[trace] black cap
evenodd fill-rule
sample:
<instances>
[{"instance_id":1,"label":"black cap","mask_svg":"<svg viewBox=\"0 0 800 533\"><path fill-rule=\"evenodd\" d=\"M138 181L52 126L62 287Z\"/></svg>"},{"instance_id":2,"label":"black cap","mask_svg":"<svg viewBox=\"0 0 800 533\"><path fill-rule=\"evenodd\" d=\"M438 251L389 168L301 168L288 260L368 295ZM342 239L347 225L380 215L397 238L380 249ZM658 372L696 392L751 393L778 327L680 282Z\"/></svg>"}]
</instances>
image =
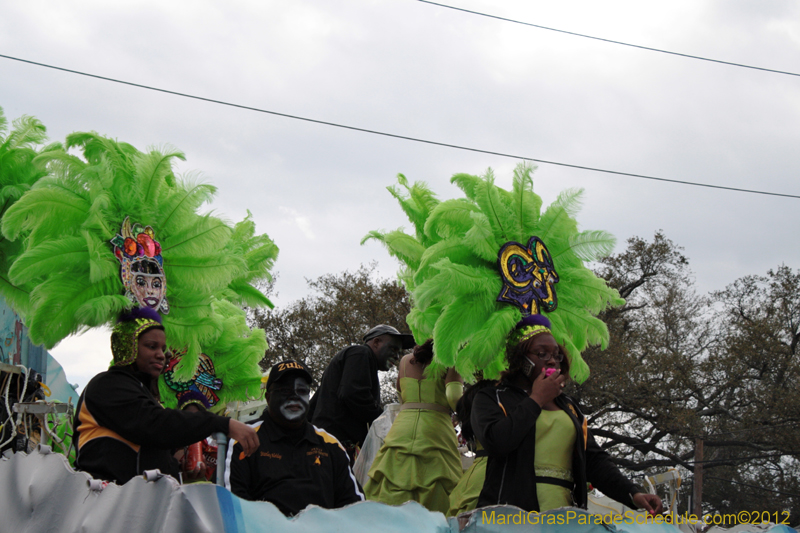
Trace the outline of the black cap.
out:
<instances>
[{"instance_id":1,"label":"black cap","mask_svg":"<svg viewBox=\"0 0 800 533\"><path fill-rule=\"evenodd\" d=\"M402 343L402 349L408 349L413 348L415 345L414 337L409 334L402 334L394 327L387 325L378 325L369 330L363 338L364 343L379 336L386 334L399 337Z\"/></svg>"},{"instance_id":2,"label":"black cap","mask_svg":"<svg viewBox=\"0 0 800 533\"><path fill-rule=\"evenodd\" d=\"M313 383L313 378L305 365L301 362L294 360L284 360L272 366L269 373L266 385L269 389L270 384L276 382L289 373L296 373L308 380L309 383Z\"/></svg>"}]
</instances>

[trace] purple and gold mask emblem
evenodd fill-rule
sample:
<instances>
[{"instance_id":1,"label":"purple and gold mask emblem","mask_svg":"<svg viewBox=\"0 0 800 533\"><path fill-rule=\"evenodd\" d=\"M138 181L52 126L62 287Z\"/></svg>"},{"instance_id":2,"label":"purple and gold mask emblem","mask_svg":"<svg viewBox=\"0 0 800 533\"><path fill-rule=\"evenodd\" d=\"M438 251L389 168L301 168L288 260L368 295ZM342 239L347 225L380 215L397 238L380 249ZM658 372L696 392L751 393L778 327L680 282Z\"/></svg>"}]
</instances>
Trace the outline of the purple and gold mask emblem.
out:
<instances>
[{"instance_id":1,"label":"purple and gold mask emblem","mask_svg":"<svg viewBox=\"0 0 800 533\"><path fill-rule=\"evenodd\" d=\"M503 283L503 287L496 301L514 304L522 311L523 316L538 314L542 311L551 312L557 308L557 299L554 286L559 281L550 252L540 238L533 236L529 241L527 246L512 241L504 244L501 248L498 255L498 265Z\"/></svg>"}]
</instances>

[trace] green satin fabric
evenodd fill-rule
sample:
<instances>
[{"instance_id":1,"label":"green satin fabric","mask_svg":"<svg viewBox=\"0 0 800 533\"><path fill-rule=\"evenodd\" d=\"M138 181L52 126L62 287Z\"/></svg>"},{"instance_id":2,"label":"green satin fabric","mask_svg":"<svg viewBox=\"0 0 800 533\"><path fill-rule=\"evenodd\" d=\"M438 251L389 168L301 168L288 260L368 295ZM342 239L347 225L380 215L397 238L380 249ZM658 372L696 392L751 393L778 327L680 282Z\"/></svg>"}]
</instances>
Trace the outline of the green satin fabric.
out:
<instances>
[{"instance_id":1,"label":"green satin fabric","mask_svg":"<svg viewBox=\"0 0 800 533\"><path fill-rule=\"evenodd\" d=\"M572 455L576 439L576 431L572 420L567 413L560 409L555 411L542 410L536 422L536 442L534 463L537 476L544 476L573 481L571 469L572 465ZM567 488L552 484L542 483L537 483L537 496L540 512L561 507L573 505L571 491Z\"/></svg>"},{"instance_id":2,"label":"green satin fabric","mask_svg":"<svg viewBox=\"0 0 800 533\"><path fill-rule=\"evenodd\" d=\"M392 505L399 505L410 500L416 500L430 510L447 513L449 506L449 495L456 485L462 474L460 457L451 417L441 412L423 409L407 409L400 412L375 459L369 473L369 479L364 487L367 498ZM433 403L448 407L443 377L419 380L403 376L400 380L401 394L404 403Z\"/></svg>"}]
</instances>

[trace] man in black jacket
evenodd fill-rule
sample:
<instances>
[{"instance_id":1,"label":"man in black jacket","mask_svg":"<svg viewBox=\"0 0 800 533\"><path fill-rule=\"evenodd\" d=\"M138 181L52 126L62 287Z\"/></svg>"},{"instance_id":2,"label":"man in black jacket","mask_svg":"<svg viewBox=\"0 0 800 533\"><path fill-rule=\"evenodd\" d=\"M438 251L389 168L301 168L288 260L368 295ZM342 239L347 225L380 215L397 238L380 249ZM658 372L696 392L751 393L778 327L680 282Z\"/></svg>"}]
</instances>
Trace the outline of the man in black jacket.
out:
<instances>
[{"instance_id":1,"label":"man in black jacket","mask_svg":"<svg viewBox=\"0 0 800 533\"><path fill-rule=\"evenodd\" d=\"M230 447L226 459L225 485L235 494L248 500L269 501L275 505L287 516L295 515L311 504L327 508L337 508L363 500L364 496L351 471L347 454L335 437L311 425L306 419L312 378L303 364L290 359L274 365L270 371L267 386L267 406L259 422L254 424L260 443L258 452L246 458L239 442Z\"/></svg>"},{"instance_id":2,"label":"man in black jacket","mask_svg":"<svg viewBox=\"0 0 800 533\"><path fill-rule=\"evenodd\" d=\"M355 450L362 445L368 431L369 426L382 412L380 400L380 387L377 370L386 371L399 360L402 351L414 347L414 340L412 335L400 333L396 328L386 325L380 325L371 329L363 338L364 344L347 347L334 356L323 375L319 388L311 401L310 414L312 423L337 437L347 450L352 464L355 459Z\"/></svg>"}]
</instances>

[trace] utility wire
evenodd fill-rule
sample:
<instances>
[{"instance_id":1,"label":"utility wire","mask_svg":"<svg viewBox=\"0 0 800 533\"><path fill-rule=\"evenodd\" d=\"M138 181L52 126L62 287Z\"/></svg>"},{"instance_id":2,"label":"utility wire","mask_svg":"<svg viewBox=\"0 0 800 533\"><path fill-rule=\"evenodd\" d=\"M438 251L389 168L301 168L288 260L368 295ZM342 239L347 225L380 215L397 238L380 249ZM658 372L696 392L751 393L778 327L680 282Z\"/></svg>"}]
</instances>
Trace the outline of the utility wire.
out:
<instances>
[{"instance_id":1,"label":"utility wire","mask_svg":"<svg viewBox=\"0 0 800 533\"><path fill-rule=\"evenodd\" d=\"M732 66L786 75L793 76L800 76L800 73L777 70L714 59L660 49L639 45L593 36L578 33L544 26L489 14L439 3L428 0L417 0L419 2L463 12L494 19L561 33L630 47L677 56Z\"/></svg>"},{"instance_id":2,"label":"utility wire","mask_svg":"<svg viewBox=\"0 0 800 533\"><path fill-rule=\"evenodd\" d=\"M763 487L746 483L721 478L710 476L704 476L705 479L711 479L723 481L752 488L775 493L788 496L795 497L800 497L800 494L796 494L772 489L768 489Z\"/></svg>"},{"instance_id":3,"label":"utility wire","mask_svg":"<svg viewBox=\"0 0 800 533\"><path fill-rule=\"evenodd\" d=\"M590 171L664 182L716 189L772 196L800 199L800 195L746 189L657 177L565 163L539 159L530 157L456 145L346 125L304 117L198 96L117 79L51 65L1 54L2 58L65 72L126 85L226 106L319 124L393 138L438 146L520 160L530 161L538 163Z\"/></svg>"}]
</instances>

